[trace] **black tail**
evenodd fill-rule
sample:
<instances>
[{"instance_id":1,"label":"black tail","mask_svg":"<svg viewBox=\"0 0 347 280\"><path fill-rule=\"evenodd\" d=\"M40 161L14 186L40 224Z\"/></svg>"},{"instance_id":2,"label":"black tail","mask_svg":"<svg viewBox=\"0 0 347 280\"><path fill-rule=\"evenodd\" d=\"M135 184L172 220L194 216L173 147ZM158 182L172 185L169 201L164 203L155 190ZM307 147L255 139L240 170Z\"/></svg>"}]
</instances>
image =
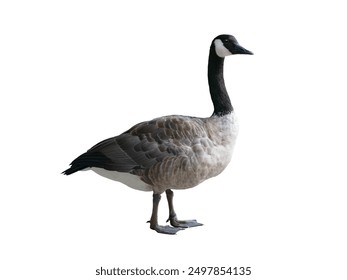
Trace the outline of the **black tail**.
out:
<instances>
[{"instance_id":1,"label":"black tail","mask_svg":"<svg viewBox=\"0 0 347 280\"><path fill-rule=\"evenodd\" d=\"M87 167L76 166L72 166L66 170L62 172L62 174L67 175L69 175L81 170L87 168Z\"/></svg>"},{"instance_id":2,"label":"black tail","mask_svg":"<svg viewBox=\"0 0 347 280\"><path fill-rule=\"evenodd\" d=\"M72 166L66 170L62 172L62 174L67 175L69 175L86 168L93 167L99 167L104 168L106 164L110 162L110 159L98 152L94 152L90 153L91 152L87 152L77 157L70 165Z\"/></svg>"}]
</instances>

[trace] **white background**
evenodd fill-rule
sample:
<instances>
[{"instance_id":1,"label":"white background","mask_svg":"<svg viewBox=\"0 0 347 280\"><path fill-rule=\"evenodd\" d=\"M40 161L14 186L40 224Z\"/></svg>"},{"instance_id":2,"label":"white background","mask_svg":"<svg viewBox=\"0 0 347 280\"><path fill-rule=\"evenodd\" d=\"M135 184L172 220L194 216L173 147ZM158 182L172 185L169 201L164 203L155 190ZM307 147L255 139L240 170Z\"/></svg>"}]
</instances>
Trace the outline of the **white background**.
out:
<instances>
[{"instance_id":1,"label":"white background","mask_svg":"<svg viewBox=\"0 0 347 280\"><path fill-rule=\"evenodd\" d=\"M187 271L188 266L252 266L252 275L247 277L179 276L166 279L346 279L346 158L347 154L346 107L346 22L343 1L217 1L208 1L122 1L4 1L0 3L1 177L0 212L1 222L0 241L1 279L118 279L94 275L99 267L144 268L176 268ZM231 165L219 176L205 182L195 189L176 192L175 203L179 218L195 218L205 226L179 232L176 236L161 235L149 229L148 221L151 210L151 193L138 192L89 172L81 172L68 177L60 174L74 158L101 140L119 134L138 122L163 115L178 114L207 117L212 113L206 74L208 50L212 39L222 33L233 33L244 47L254 52L254 56L228 57L225 62L225 78L227 87L240 122L240 131ZM165 223L168 213L164 197L160 206L160 222ZM138 277L142 279L165 279L160 277Z\"/></svg>"}]
</instances>

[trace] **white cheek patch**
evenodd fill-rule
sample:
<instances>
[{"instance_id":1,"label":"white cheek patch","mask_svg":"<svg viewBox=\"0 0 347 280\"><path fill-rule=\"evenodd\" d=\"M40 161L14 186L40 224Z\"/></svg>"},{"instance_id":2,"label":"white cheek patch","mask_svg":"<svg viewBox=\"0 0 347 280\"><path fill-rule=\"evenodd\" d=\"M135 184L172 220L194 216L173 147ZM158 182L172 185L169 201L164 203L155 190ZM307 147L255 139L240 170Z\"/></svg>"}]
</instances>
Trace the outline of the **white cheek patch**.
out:
<instances>
[{"instance_id":1,"label":"white cheek patch","mask_svg":"<svg viewBox=\"0 0 347 280\"><path fill-rule=\"evenodd\" d=\"M225 56L232 55L232 53L224 46L222 41L220 39L216 39L214 42L216 53L219 57L224 58Z\"/></svg>"}]
</instances>

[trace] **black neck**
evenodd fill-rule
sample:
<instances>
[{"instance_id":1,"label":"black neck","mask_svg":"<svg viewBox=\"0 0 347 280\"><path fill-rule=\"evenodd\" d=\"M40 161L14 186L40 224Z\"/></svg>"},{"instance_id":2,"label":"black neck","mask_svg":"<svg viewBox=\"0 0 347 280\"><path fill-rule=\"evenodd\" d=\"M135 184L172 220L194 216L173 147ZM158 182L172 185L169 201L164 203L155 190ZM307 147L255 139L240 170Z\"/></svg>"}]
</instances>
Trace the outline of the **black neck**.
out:
<instances>
[{"instance_id":1,"label":"black neck","mask_svg":"<svg viewBox=\"0 0 347 280\"><path fill-rule=\"evenodd\" d=\"M210 49L208 68L208 79L211 97L214 106L214 110L213 115L222 116L231 113L233 110L233 108L225 86L223 74L224 58L219 57L215 52L214 45L213 43Z\"/></svg>"}]
</instances>

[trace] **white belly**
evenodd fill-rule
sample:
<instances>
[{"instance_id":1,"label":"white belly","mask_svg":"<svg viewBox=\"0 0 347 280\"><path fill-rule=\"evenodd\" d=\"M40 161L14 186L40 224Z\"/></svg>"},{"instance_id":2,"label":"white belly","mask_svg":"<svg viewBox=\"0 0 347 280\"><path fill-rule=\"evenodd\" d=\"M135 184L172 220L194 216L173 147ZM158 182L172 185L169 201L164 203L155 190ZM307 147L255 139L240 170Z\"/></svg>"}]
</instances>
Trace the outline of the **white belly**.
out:
<instances>
[{"instance_id":1,"label":"white belly","mask_svg":"<svg viewBox=\"0 0 347 280\"><path fill-rule=\"evenodd\" d=\"M99 175L112 180L120 182L134 189L144 191L153 191L152 187L147 184L141 180L138 176L127 173L114 171L104 170L106 169L93 167L91 169Z\"/></svg>"}]
</instances>

